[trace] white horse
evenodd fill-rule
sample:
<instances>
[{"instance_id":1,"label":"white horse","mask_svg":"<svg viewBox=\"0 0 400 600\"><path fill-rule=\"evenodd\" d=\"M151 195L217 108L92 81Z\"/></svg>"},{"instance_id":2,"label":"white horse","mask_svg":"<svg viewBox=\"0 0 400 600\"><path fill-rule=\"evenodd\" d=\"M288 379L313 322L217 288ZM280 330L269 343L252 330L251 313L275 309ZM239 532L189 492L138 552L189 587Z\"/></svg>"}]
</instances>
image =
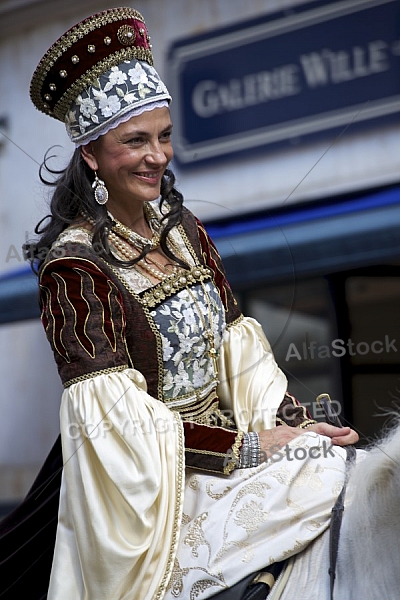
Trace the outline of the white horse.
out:
<instances>
[{"instance_id":1,"label":"white horse","mask_svg":"<svg viewBox=\"0 0 400 600\"><path fill-rule=\"evenodd\" d=\"M341 529L334 590L334 600L399 600L400 596L400 421L398 417L396 427L379 442L357 459L357 463L351 471L346 493L346 504ZM268 596L268 600L330 600L329 565L329 529L301 553L290 559L288 566L276 583Z\"/></svg>"}]
</instances>

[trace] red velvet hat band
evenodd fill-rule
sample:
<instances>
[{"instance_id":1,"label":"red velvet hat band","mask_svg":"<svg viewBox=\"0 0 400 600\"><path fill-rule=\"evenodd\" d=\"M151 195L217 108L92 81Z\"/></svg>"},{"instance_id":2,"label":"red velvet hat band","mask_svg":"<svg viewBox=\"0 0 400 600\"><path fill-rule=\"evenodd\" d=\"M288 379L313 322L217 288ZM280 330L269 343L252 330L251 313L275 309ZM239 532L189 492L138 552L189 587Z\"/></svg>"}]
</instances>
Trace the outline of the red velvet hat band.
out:
<instances>
[{"instance_id":1,"label":"red velvet hat band","mask_svg":"<svg viewBox=\"0 0 400 600\"><path fill-rule=\"evenodd\" d=\"M142 16L134 9L128 7L110 9L87 18L70 29L51 46L39 63L32 77L30 92L32 101L39 110L63 122L70 106L82 91L90 85L94 80L113 67L127 60L137 59L152 65L153 61L149 35Z\"/></svg>"}]
</instances>

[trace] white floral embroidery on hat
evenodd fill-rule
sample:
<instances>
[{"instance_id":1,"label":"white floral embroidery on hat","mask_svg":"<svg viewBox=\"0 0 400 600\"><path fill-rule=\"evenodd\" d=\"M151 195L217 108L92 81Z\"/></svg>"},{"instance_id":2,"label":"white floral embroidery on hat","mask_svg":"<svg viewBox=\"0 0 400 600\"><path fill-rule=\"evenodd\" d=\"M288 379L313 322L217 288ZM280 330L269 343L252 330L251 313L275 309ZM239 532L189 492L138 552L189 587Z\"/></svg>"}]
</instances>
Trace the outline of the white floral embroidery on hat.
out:
<instances>
[{"instance_id":1,"label":"white floral embroidery on hat","mask_svg":"<svg viewBox=\"0 0 400 600\"><path fill-rule=\"evenodd\" d=\"M97 138L112 127L111 123L132 110L162 101L170 102L171 98L167 89L154 68L144 61L131 60L112 67L98 78L78 96L65 117L65 123L69 137L79 146Z\"/></svg>"},{"instance_id":2,"label":"white floral embroidery on hat","mask_svg":"<svg viewBox=\"0 0 400 600\"><path fill-rule=\"evenodd\" d=\"M128 72L131 84L133 85L141 83L146 83L148 82L148 78L146 73L143 68L139 62L137 62L134 68L130 69Z\"/></svg>"},{"instance_id":3,"label":"white floral embroidery on hat","mask_svg":"<svg viewBox=\"0 0 400 600\"><path fill-rule=\"evenodd\" d=\"M122 84L126 81L127 77L126 73L122 72L117 66L115 66L111 68L111 72L109 76L109 81L106 85L104 89L105 93L106 92L111 89L114 85L118 84Z\"/></svg>"}]
</instances>

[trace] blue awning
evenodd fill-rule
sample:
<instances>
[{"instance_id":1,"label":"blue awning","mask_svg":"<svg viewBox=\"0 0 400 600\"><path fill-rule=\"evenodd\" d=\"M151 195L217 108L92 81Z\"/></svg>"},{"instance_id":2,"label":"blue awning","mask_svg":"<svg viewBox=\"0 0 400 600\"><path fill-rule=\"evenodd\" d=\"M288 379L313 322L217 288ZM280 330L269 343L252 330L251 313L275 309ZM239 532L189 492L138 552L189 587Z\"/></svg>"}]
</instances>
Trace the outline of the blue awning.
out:
<instances>
[{"instance_id":1,"label":"blue awning","mask_svg":"<svg viewBox=\"0 0 400 600\"><path fill-rule=\"evenodd\" d=\"M28 319L37 318L40 316L38 300L38 287L37 278L32 271L29 265L27 264L22 268L7 273L0 276L0 323L5 323Z\"/></svg>"},{"instance_id":2,"label":"blue awning","mask_svg":"<svg viewBox=\"0 0 400 600\"><path fill-rule=\"evenodd\" d=\"M370 265L383 264L400 259L400 186L351 199L327 200L316 205L312 204L248 216L229 222L207 222L207 229L216 244L223 259L231 285L238 287L245 287L261 281L269 282L308 276L326 274Z\"/></svg>"}]
</instances>

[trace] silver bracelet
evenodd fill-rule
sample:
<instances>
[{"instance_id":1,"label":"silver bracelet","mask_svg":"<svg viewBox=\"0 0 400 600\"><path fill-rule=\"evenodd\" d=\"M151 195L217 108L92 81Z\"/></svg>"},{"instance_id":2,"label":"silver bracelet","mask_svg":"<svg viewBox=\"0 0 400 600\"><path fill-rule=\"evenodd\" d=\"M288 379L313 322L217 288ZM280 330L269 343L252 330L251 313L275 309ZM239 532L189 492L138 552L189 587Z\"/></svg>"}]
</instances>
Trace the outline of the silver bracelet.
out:
<instances>
[{"instance_id":1,"label":"silver bracelet","mask_svg":"<svg viewBox=\"0 0 400 600\"><path fill-rule=\"evenodd\" d=\"M254 432L244 433L239 463L239 468L249 468L257 466L260 464L260 443L258 433Z\"/></svg>"}]
</instances>

